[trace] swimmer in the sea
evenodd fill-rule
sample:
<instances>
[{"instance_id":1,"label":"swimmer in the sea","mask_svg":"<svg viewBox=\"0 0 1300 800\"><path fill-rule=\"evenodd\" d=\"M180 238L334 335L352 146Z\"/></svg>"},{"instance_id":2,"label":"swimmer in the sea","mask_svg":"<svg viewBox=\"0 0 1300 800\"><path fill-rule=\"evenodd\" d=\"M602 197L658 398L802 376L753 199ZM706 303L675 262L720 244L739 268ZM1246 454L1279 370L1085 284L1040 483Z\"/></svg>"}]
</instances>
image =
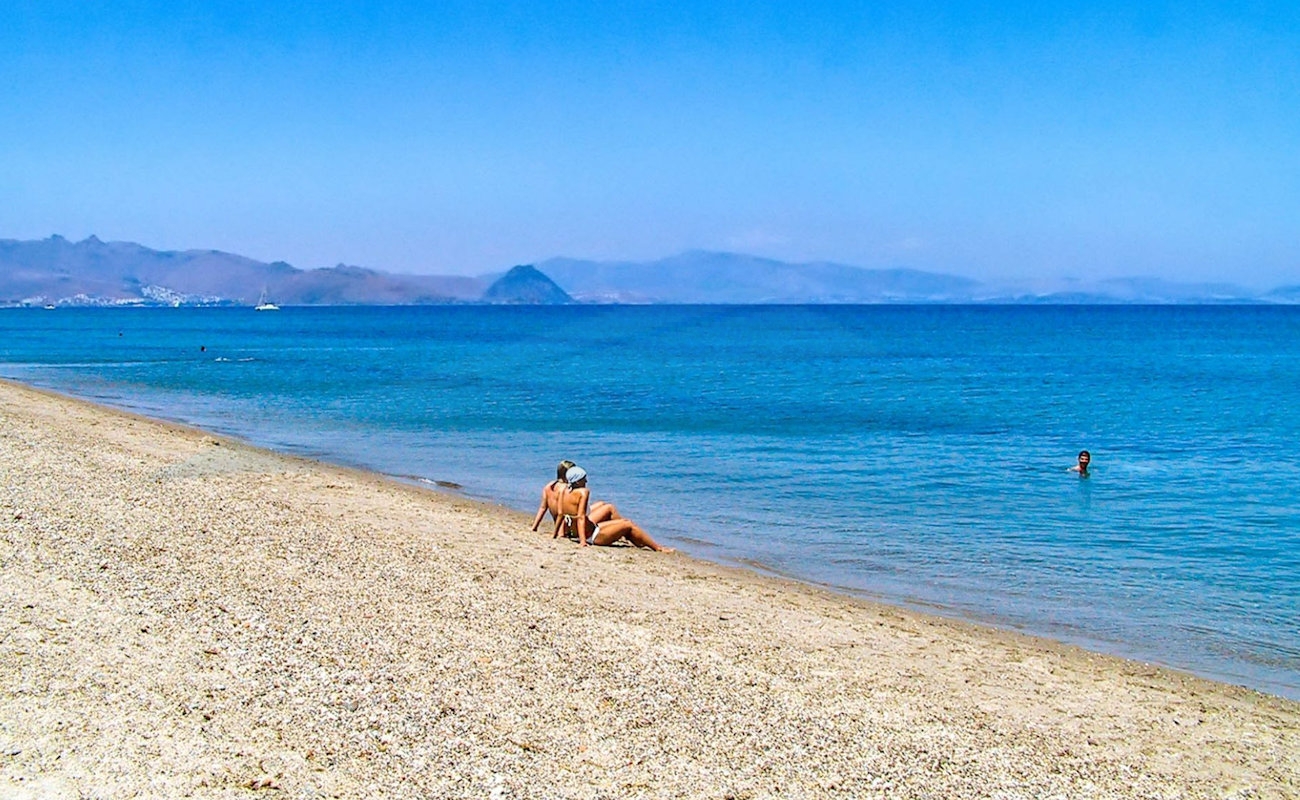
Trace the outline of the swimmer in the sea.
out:
<instances>
[{"instance_id":1,"label":"swimmer in the sea","mask_svg":"<svg viewBox=\"0 0 1300 800\"><path fill-rule=\"evenodd\" d=\"M1089 477L1089 467L1091 458L1088 450L1082 450L1078 455L1078 463L1074 466L1070 467L1068 471L1076 472L1082 477Z\"/></svg>"}]
</instances>

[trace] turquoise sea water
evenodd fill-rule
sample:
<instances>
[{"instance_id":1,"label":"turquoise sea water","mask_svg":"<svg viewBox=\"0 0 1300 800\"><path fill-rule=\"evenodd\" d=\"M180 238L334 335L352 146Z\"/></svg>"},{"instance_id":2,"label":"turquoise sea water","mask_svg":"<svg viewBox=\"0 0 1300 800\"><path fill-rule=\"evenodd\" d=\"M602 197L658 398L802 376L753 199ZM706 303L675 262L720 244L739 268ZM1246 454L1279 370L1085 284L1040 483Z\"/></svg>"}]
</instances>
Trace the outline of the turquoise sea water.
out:
<instances>
[{"instance_id":1,"label":"turquoise sea water","mask_svg":"<svg viewBox=\"0 0 1300 800\"><path fill-rule=\"evenodd\" d=\"M245 309L0 310L0 375L238 436L262 445L426 481L454 481L470 495L530 511L558 459L570 457L589 469L594 496L611 500L663 541L703 558L746 565L870 597L1047 636L1300 699L1300 308L1280 307L816 307L345 308L256 313ZM1093 452L1093 476L1084 480L1066 471L1082 447Z\"/></svg>"}]
</instances>

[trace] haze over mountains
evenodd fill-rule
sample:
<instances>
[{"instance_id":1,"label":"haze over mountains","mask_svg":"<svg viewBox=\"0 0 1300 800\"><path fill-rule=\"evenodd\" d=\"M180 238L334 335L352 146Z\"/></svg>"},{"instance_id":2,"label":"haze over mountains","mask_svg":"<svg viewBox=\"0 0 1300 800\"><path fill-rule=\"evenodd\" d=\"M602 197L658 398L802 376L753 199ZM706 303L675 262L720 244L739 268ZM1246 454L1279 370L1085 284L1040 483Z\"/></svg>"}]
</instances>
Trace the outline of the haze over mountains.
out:
<instances>
[{"instance_id":1,"label":"haze over mountains","mask_svg":"<svg viewBox=\"0 0 1300 800\"><path fill-rule=\"evenodd\" d=\"M1152 279L1066 280L993 284L951 275L906 269L868 269L826 262L795 264L740 254L693 251L651 262L600 262L561 258L478 277L405 275L346 265L303 271L284 262L267 263L215 250L158 251L131 242L104 242L93 236L75 243L57 235L40 241L0 240L0 306L85 305L254 305L264 297L281 305L398 305L464 303L549 304L573 302L606 303L756 304L763 303L1300 303L1300 284L1261 293L1230 284L1182 283Z\"/></svg>"},{"instance_id":2,"label":"haze over mountains","mask_svg":"<svg viewBox=\"0 0 1300 800\"><path fill-rule=\"evenodd\" d=\"M1125 278L1094 280L1056 279L1013 282L982 282L958 276L907 269L867 269L827 262L794 264L739 254L694 251L651 262L599 262L557 258L539 263L535 266L580 302L757 303L1050 303L1203 304L1226 303L1300 303L1300 285L1260 292L1229 284L1178 282L1149 278Z\"/></svg>"}]
</instances>

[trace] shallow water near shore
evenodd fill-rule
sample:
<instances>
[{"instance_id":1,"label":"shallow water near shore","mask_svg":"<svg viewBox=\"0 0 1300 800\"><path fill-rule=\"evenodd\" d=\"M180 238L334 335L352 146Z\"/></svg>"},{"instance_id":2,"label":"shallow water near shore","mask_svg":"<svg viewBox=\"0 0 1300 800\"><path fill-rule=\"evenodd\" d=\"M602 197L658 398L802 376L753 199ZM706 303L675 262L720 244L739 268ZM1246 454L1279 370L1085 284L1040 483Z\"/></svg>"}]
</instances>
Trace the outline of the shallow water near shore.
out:
<instances>
[{"instance_id":1,"label":"shallow water near shore","mask_svg":"<svg viewBox=\"0 0 1300 800\"><path fill-rule=\"evenodd\" d=\"M419 480L456 482L470 495L530 511L559 458L573 458L590 471L594 496L612 500L662 541L704 558L742 564L851 592L1072 642L1300 699L1300 461L1293 453L1300 427L1300 308L1254 307L818 307L334 308L255 313L247 309L77 309L0 311L0 375L244 438L258 444ZM1093 453L1093 475L1083 480L1065 470L1085 446Z\"/></svg>"}]
</instances>

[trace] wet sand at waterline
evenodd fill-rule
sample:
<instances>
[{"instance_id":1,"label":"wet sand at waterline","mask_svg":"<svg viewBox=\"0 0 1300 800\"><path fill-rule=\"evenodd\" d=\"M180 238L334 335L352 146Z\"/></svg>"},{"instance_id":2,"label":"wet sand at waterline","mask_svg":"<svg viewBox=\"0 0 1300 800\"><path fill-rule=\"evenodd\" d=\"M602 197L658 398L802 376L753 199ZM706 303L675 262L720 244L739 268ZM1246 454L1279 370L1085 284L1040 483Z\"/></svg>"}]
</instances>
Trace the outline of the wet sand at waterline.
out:
<instances>
[{"instance_id":1,"label":"wet sand at waterline","mask_svg":"<svg viewBox=\"0 0 1300 800\"><path fill-rule=\"evenodd\" d=\"M931 617L694 560L625 547L585 548L530 532L527 516L364 473L266 452L217 437L0 381L0 797L465 797L526 798L716 797L1283 798L1300 796L1300 703L1037 639Z\"/></svg>"}]
</instances>

